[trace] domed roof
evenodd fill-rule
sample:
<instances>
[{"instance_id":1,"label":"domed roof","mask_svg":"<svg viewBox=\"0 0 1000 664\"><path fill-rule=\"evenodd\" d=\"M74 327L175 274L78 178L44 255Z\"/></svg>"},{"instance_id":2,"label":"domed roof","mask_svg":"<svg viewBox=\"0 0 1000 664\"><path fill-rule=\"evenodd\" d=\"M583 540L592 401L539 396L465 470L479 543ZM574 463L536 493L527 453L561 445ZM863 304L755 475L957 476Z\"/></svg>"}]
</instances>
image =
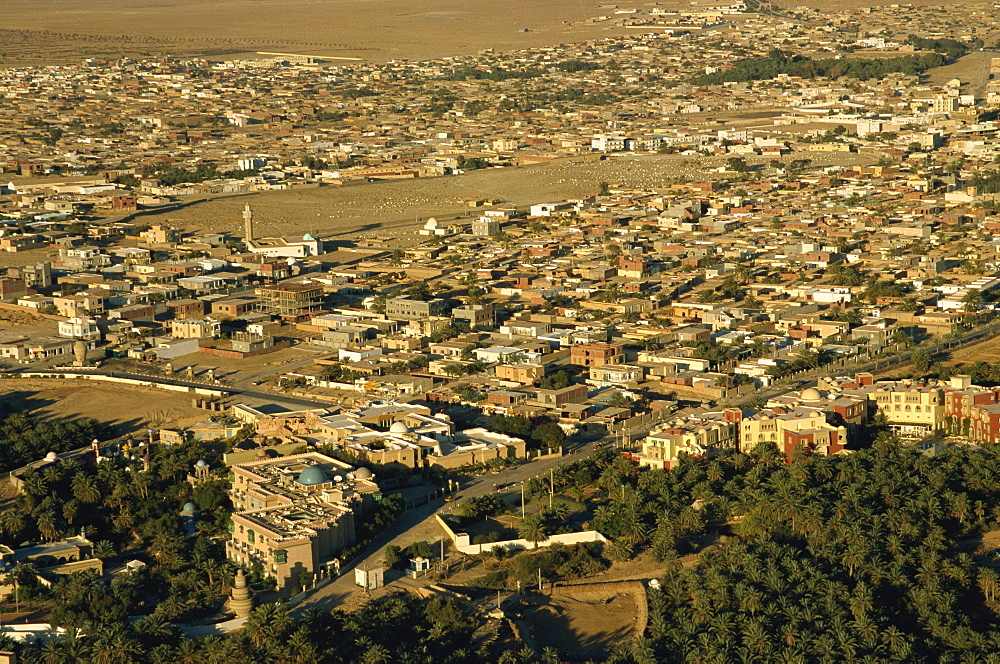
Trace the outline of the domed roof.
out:
<instances>
[{"instance_id":1,"label":"domed roof","mask_svg":"<svg viewBox=\"0 0 1000 664\"><path fill-rule=\"evenodd\" d=\"M315 240L314 236L310 233L306 232L303 237L303 241L313 241Z\"/></svg>"},{"instance_id":2,"label":"domed roof","mask_svg":"<svg viewBox=\"0 0 1000 664\"><path fill-rule=\"evenodd\" d=\"M814 388L808 388L803 390L801 394L801 399L804 401L817 401L822 399L820 392Z\"/></svg>"},{"instance_id":3,"label":"domed roof","mask_svg":"<svg viewBox=\"0 0 1000 664\"><path fill-rule=\"evenodd\" d=\"M202 459L198 461L195 465L196 468L204 468L208 467L208 465L206 461Z\"/></svg>"},{"instance_id":4,"label":"domed roof","mask_svg":"<svg viewBox=\"0 0 1000 664\"><path fill-rule=\"evenodd\" d=\"M354 477L357 479L362 479L366 480L372 478L372 472L368 468L362 467L355 470Z\"/></svg>"},{"instance_id":5,"label":"domed roof","mask_svg":"<svg viewBox=\"0 0 1000 664\"><path fill-rule=\"evenodd\" d=\"M52 451L51 451L46 455L45 460L49 461L53 461L57 460L58 456L56 452Z\"/></svg>"},{"instance_id":6,"label":"domed roof","mask_svg":"<svg viewBox=\"0 0 1000 664\"><path fill-rule=\"evenodd\" d=\"M305 486L312 486L325 483L329 480L324 469L317 465L312 465L301 471L297 479L298 483Z\"/></svg>"},{"instance_id":7,"label":"domed roof","mask_svg":"<svg viewBox=\"0 0 1000 664\"><path fill-rule=\"evenodd\" d=\"M192 512L197 511L197 506L193 502L189 501L184 504L182 508L182 512Z\"/></svg>"},{"instance_id":8,"label":"domed roof","mask_svg":"<svg viewBox=\"0 0 1000 664\"><path fill-rule=\"evenodd\" d=\"M400 434L404 434L409 432L409 427L402 421L396 421L390 426L389 431L391 433Z\"/></svg>"}]
</instances>

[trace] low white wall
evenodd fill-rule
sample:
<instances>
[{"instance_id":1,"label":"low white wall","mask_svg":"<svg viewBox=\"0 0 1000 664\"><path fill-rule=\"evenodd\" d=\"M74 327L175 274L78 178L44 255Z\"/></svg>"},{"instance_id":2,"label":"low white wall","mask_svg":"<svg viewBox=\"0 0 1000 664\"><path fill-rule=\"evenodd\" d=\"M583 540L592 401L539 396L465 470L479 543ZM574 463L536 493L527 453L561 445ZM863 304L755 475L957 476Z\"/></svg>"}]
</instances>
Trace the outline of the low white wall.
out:
<instances>
[{"instance_id":1,"label":"low white wall","mask_svg":"<svg viewBox=\"0 0 1000 664\"><path fill-rule=\"evenodd\" d=\"M53 627L48 623L31 623L27 624L7 625L0 626L0 634L7 636L20 643L32 643L38 641L43 642L58 638L62 638L66 636L66 629L61 627Z\"/></svg>"},{"instance_id":2,"label":"low white wall","mask_svg":"<svg viewBox=\"0 0 1000 664\"><path fill-rule=\"evenodd\" d=\"M15 374L14 377L37 378L54 378L75 379L96 380L106 382L112 382L194 394L209 396L227 396L229 392L206 388L157 382L153 380L145 380L121 377L114 377L101 374L93 374L80 372L60 371L53 373L23 373Z\"/></svg>"},{"instance_id":3,"label":"low white wall","mask_svg":"<svg viewBox=\"0 0 1000 664\"><path fill-rule=\"evenodd\" d=\"M555 544L574 544L584 542L607 542L606 538L597 531L586 531L554 535L542 541L534 543L524 539L517 539L477 544L473 544L469 535L465 533L455 533L440 515L435 515L437 521L456 548L461 552L467 554L477 554L490 551L495 547L499 546L510 549L530 549L549 546Z\"/></svg>"}]
</instances>

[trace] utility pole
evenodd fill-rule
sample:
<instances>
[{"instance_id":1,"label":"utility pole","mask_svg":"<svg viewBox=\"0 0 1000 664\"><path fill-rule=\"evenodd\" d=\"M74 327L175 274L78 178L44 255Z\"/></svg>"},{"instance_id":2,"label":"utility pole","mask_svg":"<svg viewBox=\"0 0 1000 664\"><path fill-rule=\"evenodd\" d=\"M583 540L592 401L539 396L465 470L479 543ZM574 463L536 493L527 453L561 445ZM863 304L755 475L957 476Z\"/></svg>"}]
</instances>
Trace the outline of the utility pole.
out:
<instances>
[{"instance_id":1,"label":"utility pole","mask_svg":"<svg viewBox=\"0 0 1000 664\"><path fill-rule=\"evenodd\" d=\"M542 590L542 581L541 568L538 568L538 589L540 593Z\"/></svg>"},{"instance_id":2,"label":"utility pole","mask_svg":"<svg viewBox=\"0 0 1000 664\"><path fill-rule=\"evenodd\" d=\"M524 484L523 480L520 484L521 492L521 514L522 520L525 516L525 505Z\"/></svg>"},{"instance_id":3,"label":"utility pole","mask_svg":"<svg viewBox=\"0 0 1000 664\"><path fill-rule=\"evenodd\" d=\"M550 511L553 507L554 491L554 469L550 469Z\"/></svg>"}]
</instances>

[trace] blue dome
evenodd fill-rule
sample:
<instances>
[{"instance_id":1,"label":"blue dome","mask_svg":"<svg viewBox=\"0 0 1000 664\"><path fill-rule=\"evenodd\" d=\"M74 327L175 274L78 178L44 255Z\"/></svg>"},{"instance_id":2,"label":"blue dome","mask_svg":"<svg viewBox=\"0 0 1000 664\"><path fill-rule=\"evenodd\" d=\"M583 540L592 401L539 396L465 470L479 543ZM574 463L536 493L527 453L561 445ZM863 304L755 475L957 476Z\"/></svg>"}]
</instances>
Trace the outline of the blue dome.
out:
<instances>
[{"instance_id":1,"label":"blue dome","mask_svg":"<svg viewBox=\"0 0 1000 664\"><path fill-rule=\"evenodd\" d=\"M312 465L301 471L297 479L298 483L305 486L312 486L325 483L329 480L323 468L317 465Z\"/></svg>"},{"instance_id":2,"label":"blue dome","mask_svg":"<svg viewBox=\"0 0 1000 664\"><path fill-rule=\"evenodd\" d=\"M182 508L182 512L192 512L197 511L197 507L194 503L189 501L190 502L185 503Z\"/></svg>"}]
</instances>

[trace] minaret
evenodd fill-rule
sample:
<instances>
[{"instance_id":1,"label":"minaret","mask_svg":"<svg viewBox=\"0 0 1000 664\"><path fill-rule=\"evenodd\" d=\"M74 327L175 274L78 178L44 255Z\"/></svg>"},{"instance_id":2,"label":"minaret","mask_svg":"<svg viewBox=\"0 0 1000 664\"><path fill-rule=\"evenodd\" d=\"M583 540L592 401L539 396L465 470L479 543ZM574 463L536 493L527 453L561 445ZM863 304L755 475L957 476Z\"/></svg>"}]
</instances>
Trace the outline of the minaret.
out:
<instances>
[{"instance_id":1,"label":"minaret","mask_svg":"<svg viewBox=\"0 0 1000 664\"><path fill-rule=\"evenodd\" d=\"M238 569L235 577L235 581L229 601L229 608L236 614L237 618L244 618L250 615L253 605L253 600L250 589L247 587L247 583L245 575L242 569Z\"/></svg>"},{"instance_id":2,"label":"minaret","mask_svg":"<svg viewBox=\"0 0 1000 664\"><path fill-rule=\"evenodd\" d=\"M253 214L249 202L245 207L243 212L244 224L244 241L249 242L254 239L253 218Z\"/></svg>"}]
</instances>

